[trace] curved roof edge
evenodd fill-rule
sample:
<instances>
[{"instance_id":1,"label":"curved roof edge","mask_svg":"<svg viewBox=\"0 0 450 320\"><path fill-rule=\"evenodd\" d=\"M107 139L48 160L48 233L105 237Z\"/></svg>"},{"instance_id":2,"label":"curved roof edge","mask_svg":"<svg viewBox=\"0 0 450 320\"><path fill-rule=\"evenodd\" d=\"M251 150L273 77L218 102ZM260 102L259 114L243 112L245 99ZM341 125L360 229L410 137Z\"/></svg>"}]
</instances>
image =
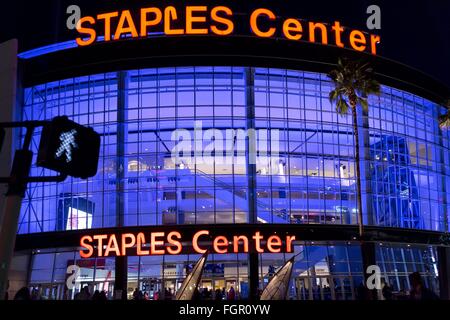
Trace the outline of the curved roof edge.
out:
<instances>
[{"instance_id":1,"label":"curved roof edge","mask_svg":"<svg viewBox=\"0 0 450 320\"><path fill-rule=\"evenodd\" d=\"M76 47L71 41L18 54L21 61L23 85L28 86L79 76L122 70L155 67L198 65L225 65L281 68L320 72L326 73L335 65L338 57L346 56L352 59L363 59L371 63L381 84L404 90L440 104L450 98L450 88L427 74L398 62L381 57L336 47L281 39L269 39L246 36L219 37L203 36L185 36L181 37L154 37L138 40L126 39L115 42L100 42L88 47Z\"/></svg>"}]
</instances>

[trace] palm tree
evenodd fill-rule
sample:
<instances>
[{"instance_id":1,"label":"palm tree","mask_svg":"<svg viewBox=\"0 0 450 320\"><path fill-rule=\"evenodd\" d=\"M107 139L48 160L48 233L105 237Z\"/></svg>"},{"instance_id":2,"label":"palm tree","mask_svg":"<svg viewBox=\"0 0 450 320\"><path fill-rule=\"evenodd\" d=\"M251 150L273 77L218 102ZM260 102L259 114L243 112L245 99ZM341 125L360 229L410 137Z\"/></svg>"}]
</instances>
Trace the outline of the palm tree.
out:
<instances>
[{"instance_id":1,"label":"palm tree","mask_svg":"<svg viewBox=\"0 0 450 320\"><path fill-rule=\"evenodd\" d=\"M357 106L360 105L366 113L368 110L368 96L372 94L379 95L381 90L380 85L374 78L372 68L366 63L356 61L352 61L344 59L339 59L336 69L332 70L328 75L333 82L334 88L329 94L329 101L336 106L336 111L339 115L344 116L351 110L353 121L353 128L355 139L355 158L356 168L357 200L358 223L360 239L363 235L363 212L361 193L361 179L359 144L359 132L357 122Z\"/></svg>"},{"instance_id":2,"label":"palm tree","mask_svg":"<svg viewBox=\"0 0 450 320\"><path fill-rule=\"evenodd\" d=\"M447 111L444 115L440 115L439 118L439 125L442 129L450 127L450 99L449 99L446 104L447 106Z\"/></svg>"}]
</instances>

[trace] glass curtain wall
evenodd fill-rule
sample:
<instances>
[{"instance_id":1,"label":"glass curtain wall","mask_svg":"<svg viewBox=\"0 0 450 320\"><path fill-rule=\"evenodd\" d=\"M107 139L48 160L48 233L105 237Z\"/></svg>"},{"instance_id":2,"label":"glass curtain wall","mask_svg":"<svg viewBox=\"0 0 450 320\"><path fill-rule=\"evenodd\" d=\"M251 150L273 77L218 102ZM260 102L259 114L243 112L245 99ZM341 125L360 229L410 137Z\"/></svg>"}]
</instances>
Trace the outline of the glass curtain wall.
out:
<instances>
[{"instance_id":1,"label":"glass curtain wall","mask_svg":"<svg viewBox=\"0 0 450 320\"><path fill-rule=\"evenodd\" d=\"M115 226L190 224L244 223L249 221L248 168L248 149L238 149L244 144L248 125L249 100L254 102L254 129L257 135L256 190L255 208L259 223L306 224L357 224L353 127L350 116L339 117L327 99L332 85L324 74L278 69L231 67L179 67L135 70L73 78L30 87L24 90L24 104L21 112L22 120L44 120L59 115L67 115L73 120L92 127L103 136L98 174L87 181L69 178L63 183L30 184L22 208L19 233L28 233L110 227ZM442 231L448 230L447 197L450 170L449 147L449 133L440 131L437 116L445 110L430 101L383 85L381 97L371 97L369 115L360 114L360 128L364 141L362 145L363 191L365 222L372 225ZM203 162L173 161L173 150L180 141L175 130L193 138L200 132ZM33 152L37 152L40 133L37 129L33 141ZM49 174L47 170L34 167L31 172L35 175ZM232 148L231 161L219 160ZM230 136L231 128L236 134Z\"/></svg>"},{"instance_id":2,"label":"glass curtain wall","mask_svg":"<svg viewBox=\"0 0 450 320\"><path fill-rule=\"evenodd\" d=\"M363 281L361 251L357 242L308 242L296 241L294 245L294 252L290 254L260 254L259 276L263 288L291 256L295 256L293 270L286 299L299 300L352 300L363 299L364 291L362 285ZM105 291L110 300L114 295L114 258L81 259L77 251L69 248L34 251L32 258L29 287L43 299L75 299L82 288L88 287L92 296L95 290ZM389 284L394 299L406 299L411 286L408 276L414 272L419 272L426 287L439 294L436 247L386 243L378 243L376 247L376 262L380 269L382 286ZM127 296L131 300L136 289L147 295L152 300L170 300L174 298L183 281L201 256L193 254L192 255L128 257L128 273ZM201 300L225 300L232 286L235 291L235 299L247 299L249 294L248 275L248 259L246 254L231 254L221 255L213 254L208 256L199 287Z\"/></svg>"}]
</instances>

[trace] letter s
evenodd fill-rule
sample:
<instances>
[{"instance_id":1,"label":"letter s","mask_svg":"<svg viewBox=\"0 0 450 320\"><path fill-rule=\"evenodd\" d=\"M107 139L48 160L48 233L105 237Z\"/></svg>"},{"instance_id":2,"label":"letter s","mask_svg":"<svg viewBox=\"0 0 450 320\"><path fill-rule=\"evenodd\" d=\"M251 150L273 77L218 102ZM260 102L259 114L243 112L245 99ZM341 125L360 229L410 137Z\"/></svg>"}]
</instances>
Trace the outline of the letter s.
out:
<instances>
[{"instance_id":1,"label":"letter s","mask_svg":"<svg viewBox=\"0 0 450 320\"><path fill-rule=\"evenodd\" d=\"M169 254L177 255L178 254L182 251L182 246L179 240L181 239L181 234L178 232L174 231L169 233L167 238L168 242L171 246L167 247L167 250ZM172 248L175 247L177 248Z\"/></svg>"},{"instance_id":2,"label":"letter s","mask_svg":"<svg viewBox=\"0 0 450 320\"><path fill-rule=\"evenodd\" d=\"M79 255L80 253L81 258L89 258L93 255L94 249L92 245L88 243L92 243L93 240L91 236L83 236L80 241L80 246L83 248L88 250L87 252L84 250L79 250Z\"/></svg>"}]
</instances>

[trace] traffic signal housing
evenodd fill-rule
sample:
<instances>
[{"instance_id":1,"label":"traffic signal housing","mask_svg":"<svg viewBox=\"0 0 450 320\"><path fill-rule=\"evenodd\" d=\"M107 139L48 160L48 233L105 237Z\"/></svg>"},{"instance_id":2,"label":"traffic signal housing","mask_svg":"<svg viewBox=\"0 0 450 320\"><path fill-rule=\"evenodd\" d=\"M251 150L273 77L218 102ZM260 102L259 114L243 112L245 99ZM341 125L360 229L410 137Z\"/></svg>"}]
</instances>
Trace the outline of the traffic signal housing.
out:
<instances>
[{"instance_id":1,"label":"traffic signal housing","mask_svg":"<svg viewBox=\"0 0 450 320\"><path fill-rule=\"evenodd\" d=\"M56 117L47 124L43 126L39 148L37 162L38 166L53 170L73 177L85 179L95 176L97 172L100 147L100 135L91 128L80 125L70 120L65 116L60 117Z\"/></svg>"}]
</instances>

